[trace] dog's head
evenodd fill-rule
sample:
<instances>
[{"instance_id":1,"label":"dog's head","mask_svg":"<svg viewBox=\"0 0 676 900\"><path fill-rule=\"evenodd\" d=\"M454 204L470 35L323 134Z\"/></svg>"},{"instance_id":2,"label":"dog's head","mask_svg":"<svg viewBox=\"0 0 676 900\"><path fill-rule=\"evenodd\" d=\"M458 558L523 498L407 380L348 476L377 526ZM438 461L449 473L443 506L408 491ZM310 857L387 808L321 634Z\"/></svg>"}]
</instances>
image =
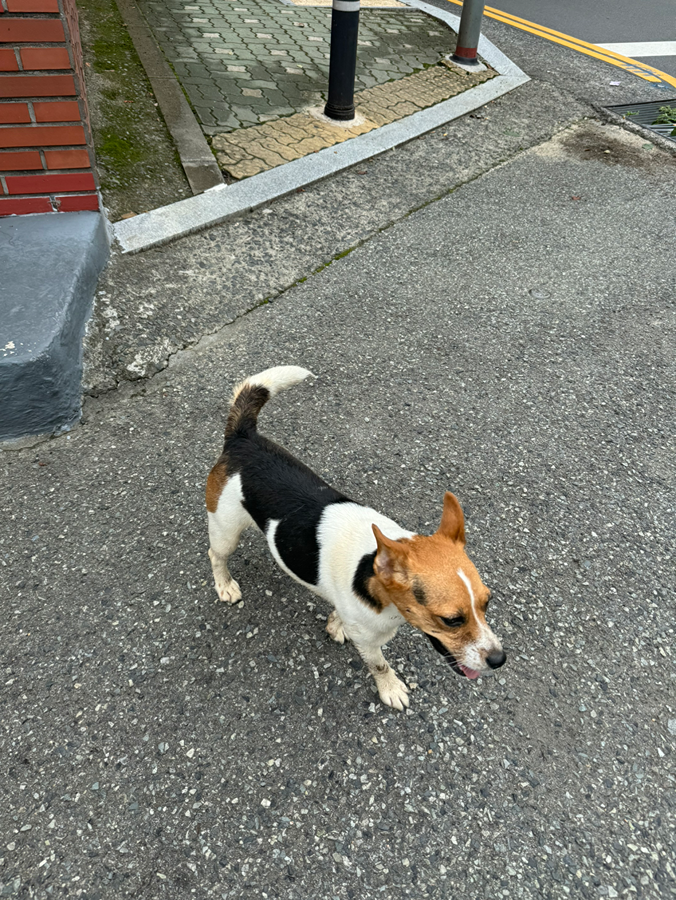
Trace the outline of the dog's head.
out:
<instances>
[{"instance_id":1,"label":"dog's head","mask_svg":"<svg viewBox=\"0 0 676 900\"><path fill-rule=\"evenodd\" d=\"M394 603L403 617L411 624L425 633L436 650L444 657L457 674L473 679L504 664L506 657L499 640L488 625L485 616L490 594L465 551L464 517L459 502L452 493L446 492L441 523L435 534L395 540L389 539L373 524L373 531L378 545L373 565L374 575L371 589L383 604Z\"/></svg>"}]
</instances>

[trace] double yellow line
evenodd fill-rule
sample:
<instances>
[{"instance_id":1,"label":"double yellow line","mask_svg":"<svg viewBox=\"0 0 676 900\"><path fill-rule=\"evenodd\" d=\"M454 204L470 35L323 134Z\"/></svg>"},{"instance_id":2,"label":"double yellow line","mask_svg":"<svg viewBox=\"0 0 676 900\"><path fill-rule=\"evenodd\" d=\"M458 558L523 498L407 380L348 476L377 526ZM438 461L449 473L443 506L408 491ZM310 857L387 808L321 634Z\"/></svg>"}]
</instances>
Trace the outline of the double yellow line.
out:
<instances>
[{"instance_id":1,"label":"double yellow line","mask_svg":"<svg viewBox=\"0 0 676 900\"><path fill-rule=\"evenodd\" d=\"M620 68L632 74L654 83L665 83L676 87L676 78L649 65L595 45L488 6L485 6L484 15L488 17L528 32ZM462 0L448 0L456 5L462 6Z\"/></svg>"}]
</instances>

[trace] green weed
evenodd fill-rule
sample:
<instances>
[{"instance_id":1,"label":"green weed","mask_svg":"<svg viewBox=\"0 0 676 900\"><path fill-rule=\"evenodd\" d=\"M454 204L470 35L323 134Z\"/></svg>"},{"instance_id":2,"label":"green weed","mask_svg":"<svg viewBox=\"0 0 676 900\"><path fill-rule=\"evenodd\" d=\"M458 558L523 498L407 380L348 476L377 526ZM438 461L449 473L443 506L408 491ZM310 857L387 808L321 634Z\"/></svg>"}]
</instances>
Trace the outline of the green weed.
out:
<instances>
[{"instance_id":1,"label":"green weed","mask_svg":"<svg viewBox=\"0 0 676 900\"><path fill-rule=\"evenodd\" d=\"M652 124L654 125L663 124L676 124L676 108L668 106L664 106L659 108L659 115Z\"/></svg>"}]
</instances>

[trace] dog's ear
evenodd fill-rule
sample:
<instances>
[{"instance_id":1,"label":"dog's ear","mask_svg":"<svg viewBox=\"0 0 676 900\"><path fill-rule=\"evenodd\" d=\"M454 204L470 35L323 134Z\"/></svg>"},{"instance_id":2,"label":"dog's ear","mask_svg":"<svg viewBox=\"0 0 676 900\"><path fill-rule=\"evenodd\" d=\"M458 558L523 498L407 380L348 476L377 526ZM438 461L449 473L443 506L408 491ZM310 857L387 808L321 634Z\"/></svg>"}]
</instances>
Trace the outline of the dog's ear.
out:
<instances>
[{"instance_id":1,"label":"dog's ear","mask_svg":"<svg viewBox=\"0 0 676 900\"><path fill-rule=\"evenodd\" d=\"M374 523L372 528L377 544L377 550L373 565L374 573L381 583L387 588L405 588L409 586L409 580L407 562L407 550L401 542L387 538Z\"/></svg>"},{"instance_id":2,"label":"dog's ear","mask_svg":"<svg viewBox=\"0 0 676 900\"><path fill-rule=\"evenodd\" d=\"M451 540L465 544L465 539L464 516L460 505L454 494L446 491L444 499L443 510L441 522L437 533Z\"/></svg>"}]
</instances>

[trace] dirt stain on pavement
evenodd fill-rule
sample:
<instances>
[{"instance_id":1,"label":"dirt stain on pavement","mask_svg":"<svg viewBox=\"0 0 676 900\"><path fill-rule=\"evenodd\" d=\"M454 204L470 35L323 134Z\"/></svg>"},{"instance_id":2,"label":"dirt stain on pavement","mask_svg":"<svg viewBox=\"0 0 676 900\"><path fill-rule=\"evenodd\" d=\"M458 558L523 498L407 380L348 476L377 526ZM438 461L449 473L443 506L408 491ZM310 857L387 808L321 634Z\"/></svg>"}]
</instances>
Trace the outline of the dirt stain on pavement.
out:
<instances>
[{"instance_id":1,"label":"dirt stain on pavement","mask_svg":"<svg viewBox=\"0 0 676 900\"><path fill-rule=\"evenodd\" d=\"M598 123L589 122L569 129L561 136L560 147L566 154L582 161L597 161L610 166L620 165L641 170L653 174L664 171L665 166L672 170L676 169L676 160L643 137Z\"/></svg>"}]
</instances>

